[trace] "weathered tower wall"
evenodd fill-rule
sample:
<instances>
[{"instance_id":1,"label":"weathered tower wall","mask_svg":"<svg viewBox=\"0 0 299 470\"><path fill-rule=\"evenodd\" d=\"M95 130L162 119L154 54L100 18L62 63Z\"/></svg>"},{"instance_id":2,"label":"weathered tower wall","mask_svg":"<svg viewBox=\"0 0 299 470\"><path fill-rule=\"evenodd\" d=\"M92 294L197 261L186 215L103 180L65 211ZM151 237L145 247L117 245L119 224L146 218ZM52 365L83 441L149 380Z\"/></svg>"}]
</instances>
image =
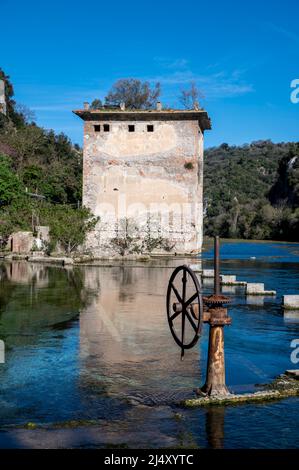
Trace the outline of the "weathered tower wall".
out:
<instances>
[{"instance_id":1,"label":"weathered tower wall","mask_svg":"<svg viewBox=\"0 0 299 470\"><path fill-rule=\"evenodd\" d=\"M86 108L74 112L84 120L83 205L89 208L100 219L95 229L88 237L86 247L97 255L112 254L116 239L125 237L127 232L134 242L138 231L139 241L144 241L143 253L154 239L164 241L153 248L153 253L174 253L187 254L200 252L202 244L203 222L203 131L210 128L210 121L205 111L120 111L90 110Z\"/></svg>"}]
</instances>

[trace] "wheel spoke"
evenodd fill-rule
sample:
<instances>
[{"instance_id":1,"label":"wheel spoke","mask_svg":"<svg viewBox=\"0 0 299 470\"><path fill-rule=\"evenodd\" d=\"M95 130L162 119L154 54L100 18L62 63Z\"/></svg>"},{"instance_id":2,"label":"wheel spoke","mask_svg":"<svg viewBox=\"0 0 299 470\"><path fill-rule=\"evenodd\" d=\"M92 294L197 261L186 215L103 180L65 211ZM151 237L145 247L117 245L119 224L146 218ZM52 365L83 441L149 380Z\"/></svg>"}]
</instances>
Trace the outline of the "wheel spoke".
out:
<instances>
[{"instance_id":1,"label":"wheel spoke","mask_svg":"<svg viewBox=\"0 0 299 470\"><path fill-rule=\"evenodd\" d=\"M183 276L182 280L183 286L182 294L183 300L182 298L183 302L181 303L185 304L186 295L186 291L187 277L186 270L183 271Z\"/></svg>"},{"instance_id":2,"label":"wheel spoke","mask_svg":"<svg viewBox=\"0 0 299 470\"><path fill-rule=\"evenodd\" d=\"M182 304L183 302L181 297L176 288L173 284L172 282L171 287L173 290L179 302L180 303Z\"/></svg>"},{"instance_id":3,"label":"wheel spoke","mask_svg":"<svg viewBox=\"0 0 299 470\"><path fill-rule=\"evenodd\" d=\"M198 294L196 293L194 294L185 302L184 307L187 308L190 304L191 303L198 297Z\"/></svg>"},{"instance_id":4,"label":"wheel spoke","mask_svg":"<svg viewBox=\"0 0 299 470\"><path fill-rule=\"evenodd\" d=\"M197 327L191 316L187 310L186 311L186 315L191 325L196 333L197 333Z\"/></svg>"},{"instance_id":5,"label":"wheel spoke","mask_svg":"<svg viewBox=\"0 0 299 470\"><path fill-rule=\"evenodd\" d=\"M182 310L178 311L176 311L170 318L171 321L173 322L173 321L176 317L182 313Z\"/></svg>"},{"instance_id":6,"label":"wheel spoke","mask_svg":"<svg viewBox=\"0 0 299 470\"><path fill-rule=\"evenodd\" d=\"M184 268L182 281L183 285L182 296L183 297L182 302L182 322L181 341L182 345L183 345L181 353L181 359L182 359L184 355L184 351L183 346L184 348L185 330L185 321L186 309L184 303L185 305L186 293L186 288L187 278L186 271Z\"/></svg>"}]
</instances>

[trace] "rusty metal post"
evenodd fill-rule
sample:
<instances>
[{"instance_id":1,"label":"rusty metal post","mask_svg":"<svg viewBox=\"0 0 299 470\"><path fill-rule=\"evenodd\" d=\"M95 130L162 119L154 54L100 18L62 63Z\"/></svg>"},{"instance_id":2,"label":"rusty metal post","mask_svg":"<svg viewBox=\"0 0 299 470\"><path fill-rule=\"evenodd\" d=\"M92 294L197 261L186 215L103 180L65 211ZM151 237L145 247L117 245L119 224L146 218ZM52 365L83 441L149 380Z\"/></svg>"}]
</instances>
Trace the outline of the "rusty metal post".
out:
<instances>
[{"instance_id":1,"label":"rusty metal post","mask_svg":"<svg viewBox=\"0 0 299 470\"><path fill-rule=\"evenodd\" d=\"M224 325L213 326L210 324L209 340L208 359L206 378L206 382L201 391L210 396L224 395L228 395L229 393L225 383L225 366L224 343Z\"/></svg>"},{"instance_id":2,"label":"rusty metal post","mask_svg":"<svg viewBox=\"0 0 299 470\"><path fill-rule=\"evenodd\" d=\"M219 244L219 236L215 236L214 241L214 294L218 296L219 294L220 296L220 271Z\"/></svg>"},{"instance_id":3,"label":"rusty metal post","mask_svg":"<svg viewBox=\"0 0 299 470\"><path fill-rule=\"evenodd\" d=\"M225 383L225 366L224 343L224 326L231 324L231 319L227 313L227 309L222 306L230 300L227 297L220 295L220 272L219 237L216 235L214 242L214 295L204 299L209 308L209 318L208 322L210 326L209 337L208 360L207 367L206 380L205 384L200 391L201 392L210 396L225 395L230 394Z\"/></svg>"}]
</instances>

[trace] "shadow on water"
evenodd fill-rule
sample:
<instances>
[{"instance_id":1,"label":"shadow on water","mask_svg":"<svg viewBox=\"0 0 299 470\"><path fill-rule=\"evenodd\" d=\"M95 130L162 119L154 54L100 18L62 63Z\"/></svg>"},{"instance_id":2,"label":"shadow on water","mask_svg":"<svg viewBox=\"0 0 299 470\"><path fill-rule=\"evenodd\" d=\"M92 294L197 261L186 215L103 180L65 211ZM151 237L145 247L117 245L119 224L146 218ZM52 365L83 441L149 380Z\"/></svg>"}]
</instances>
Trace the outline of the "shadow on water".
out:
<instances>
[{"instance_id":1,"label":"shadow on water","mask_svg":"<svg viewBox=\"0 0 299 470\"><path fill-rule=\"evenodd\" d=\"M6 344L6 363L0 366L0 426L21 425L27 422L44 424L74 422L101 422L101 432L96 432L99 441L109 429L119 441L141 444L147 435L153 446L192 445L215 448L230 447L280 447L279 434L283 434L284 445L291 447L298 444L298 433L294 428L292 417L298 410L298 399L262 406L248 406L225 409L178 410L171 404L189 394L204 381L206 366L208 328L204 328L203 335L197 347L188 352L183 363L179 359L180 354L169 333L165 312L165 296L168 280L175 265L183 264L184 260L159 260L148 263L123 263L111 265L65 268L18 262L0 265L0 337ZM255 384L268 382L287 368L295 368L290 362L290 342L299 335L299 321L295 315L284 319L280 306L280 294L298 289L299 280L298 259L294 263L294 254L298 248L265 244L236 244L229 243L222 246L223 256L222 272L236 274L241 279L258 281L264 278L266 287L279 291L276 298L246 298L242 288L223 288L232 298L230 313L233 319L232 327L225 329L225 344L228 386L235 391L255 390ZM211 262L209 249L203 255L203 267L209 267ZM283 430L279 431L276 420L279 413L283 414ZM213 285L207 281L203 284L204 294L212 291ZM273 261L269 253L282 253L285 258ZM9 435L0 433L0 446L4 447ZM264 259L257 259L258 253L263 254ZM254 435L255 430L259 436L258 443ZM274 430L269 437L268 428Z\"/></svg>"}]
</instances>

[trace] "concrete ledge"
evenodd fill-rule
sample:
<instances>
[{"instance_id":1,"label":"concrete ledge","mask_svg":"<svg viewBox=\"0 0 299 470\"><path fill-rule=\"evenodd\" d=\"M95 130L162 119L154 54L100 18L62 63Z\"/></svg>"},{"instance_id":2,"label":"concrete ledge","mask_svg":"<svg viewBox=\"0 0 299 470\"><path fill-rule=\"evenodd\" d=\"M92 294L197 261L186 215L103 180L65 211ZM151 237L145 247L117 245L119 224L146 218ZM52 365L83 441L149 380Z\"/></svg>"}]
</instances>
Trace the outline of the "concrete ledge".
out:
<instances>
[{"instance_id":1,"label":"concrete ledge","mask_svg":"<svg viewBox=\"0 0 299 470\"><path fill-rule=\"evenodd\" d=\"M284 295L282 305L284 309L295 310L299 309L299 295Z\"/></svg>"},{"instance_id":2,"label":"concrete ledge","mask_svg":"<svg viewBox=\"0 0 299 470\"><path fill-rule=\"evenodd\" d=\"M186 400L183 404L185 407L190 408L215 405L229 405L249 403L267 401L282 398L279 391L268 391L266 392L258 392L250 394L236 395L231 394L231 395L220 397L201 397L193 399Z\"/></svg>"},{"instance_id":3,"label":"concrete ledge","mask_svg":"<svg viewBox=\"0 0 299 470\"><path fill-rule=\"evenodd\" d=\"M245 287L247 286L247 282L245 281L240 281L236 280L235 282L228 284L225 285L237 286L241 286Z\"/></svg>"},{"instance_id":4,"label":"concrete ledge","mask_svg":"<svg viewBox=\"0 0 299 470\"><path fill-rule=\"evenodd\" d=\"M30 257L28 258L28 262L36 263L53 264L67 265L71 265L73 264L73 260L72 258L64 257L51 257L41 256L39 257Z\"/></svg>"},{"instance_id":5,"label":"concrete ledge","mask_svg":"<svg viewBox=\"0 0 299 470\"><path fill-rule=\"evenodd\" d=\"M287 371L283 374L277 377L273 382L268 385L264 386L265 390L260 391L253 393L234 395L234 394L223 396L209 397L205 396L186 400L181 403L182 406L189 408L195 408L205 406L220 406L244 404L250 403L263 402L273 400L278 400L294 396L299 396L299 370L294 371Z\"/></svg>"},{"instance_id":6,"label":"concrete ledge","mask_svg":"<svg viewBox=\"0 0 299 470\"><path fill-rule=\"evenodd\" d=\"M27 260L29 255L27 254L16 254L12 253L7 255L4 257L4 260L10 261L14 261Z\"/></svg>"}]
</instances>

